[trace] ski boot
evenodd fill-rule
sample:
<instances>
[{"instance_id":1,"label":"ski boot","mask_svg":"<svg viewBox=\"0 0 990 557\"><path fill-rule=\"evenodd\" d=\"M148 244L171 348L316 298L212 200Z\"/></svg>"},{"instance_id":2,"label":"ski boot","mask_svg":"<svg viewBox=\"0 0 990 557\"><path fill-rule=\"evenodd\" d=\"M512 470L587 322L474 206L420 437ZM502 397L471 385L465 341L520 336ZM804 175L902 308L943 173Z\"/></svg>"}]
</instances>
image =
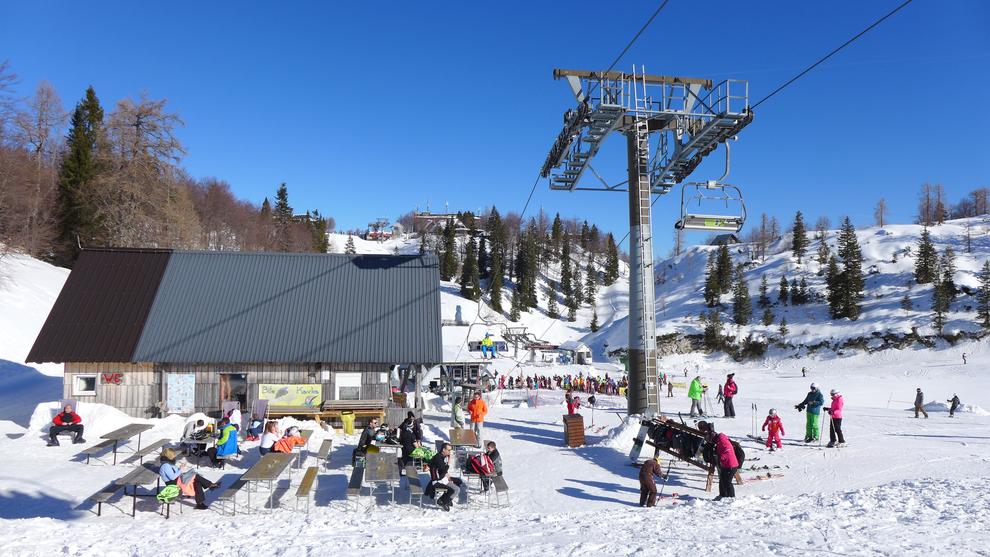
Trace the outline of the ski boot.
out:
<instances>
[{"instance_id":1,"label":"ski boot","mask_svg":"<svg viewBox=\"0 0 990 557\"><path fill-rule=\"evenodd\" d=\"M54 446L60 446L60 444L57 438L53 438L48 441L47 446L51 447Z\"/></svg>"},{"instance_id":2,"label":"ski boot","mask_svg":"<svg viewBox=\"0 0 990 557\"><path fill-rule=\"evenodd\" d=\"M828 448L834 448L836 445L836 443L834 442L830 442L825 446Z\"/></svg>"}]
</instances>

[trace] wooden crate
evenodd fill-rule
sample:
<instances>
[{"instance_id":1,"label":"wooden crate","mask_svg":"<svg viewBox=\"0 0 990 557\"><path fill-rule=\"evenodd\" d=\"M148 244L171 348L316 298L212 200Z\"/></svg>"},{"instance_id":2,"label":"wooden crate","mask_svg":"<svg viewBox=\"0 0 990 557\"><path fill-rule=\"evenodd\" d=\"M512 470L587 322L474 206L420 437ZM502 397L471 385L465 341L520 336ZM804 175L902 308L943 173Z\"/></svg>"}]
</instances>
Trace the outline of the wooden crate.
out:
<instances>
[{"instance_id":1,"label":"wooden crate","mask_svg":"<svg viewBox=\"0 0 990 557\"><path fill-rule=\"evenodd\" d=\"M564 426L564 436L565 444L569 447L578 447L585 444L583 415L578 414L563 416Z\"/></svg>"}]
</instances>

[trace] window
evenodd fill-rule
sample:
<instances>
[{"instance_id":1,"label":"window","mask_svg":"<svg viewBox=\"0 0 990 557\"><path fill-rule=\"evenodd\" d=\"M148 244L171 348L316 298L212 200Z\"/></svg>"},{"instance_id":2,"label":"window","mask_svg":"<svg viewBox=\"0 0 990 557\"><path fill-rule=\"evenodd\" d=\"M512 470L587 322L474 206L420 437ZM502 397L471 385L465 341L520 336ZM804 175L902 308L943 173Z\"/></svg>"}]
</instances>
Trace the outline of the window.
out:
<instances>
[{"instance_id":1,"label":"window","mask_svg":"<svg viewBox=\"0 0 990 557\"><path fill-rule=\"evenodd\" d=\"M97 375L93 374L87 375L75 375L73 379L73 395L78 396L95 396L96 394Z\"/></svg>"},{"instance_id":2,"label":"window","mask_svg":"<svg viewBox=\"0 0 990 557\"><path fill-rule=\"evenodd\" d=\"M337 372L335 378L336 400L361 400L361 384L362 374L359 372Z\"/></svg>"}]
</instances>

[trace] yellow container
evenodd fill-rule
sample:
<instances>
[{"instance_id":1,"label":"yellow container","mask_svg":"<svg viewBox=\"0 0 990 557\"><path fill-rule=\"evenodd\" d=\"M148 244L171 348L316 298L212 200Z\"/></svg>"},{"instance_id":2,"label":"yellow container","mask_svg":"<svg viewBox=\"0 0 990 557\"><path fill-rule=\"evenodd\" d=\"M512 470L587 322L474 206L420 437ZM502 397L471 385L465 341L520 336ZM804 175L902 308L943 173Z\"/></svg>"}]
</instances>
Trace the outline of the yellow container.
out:
<instances>
[{"instance_id":1,"label":"yellow container","mask_svg":"<svg viewBox=\"0 0 990 557\"><path fill-rule=\"evenodd\" d=\"M344 433L349 435L354 434L355 414L351 411L342 411L341 414L341 418L343 425Z\"/></svg>"}]
</instances>

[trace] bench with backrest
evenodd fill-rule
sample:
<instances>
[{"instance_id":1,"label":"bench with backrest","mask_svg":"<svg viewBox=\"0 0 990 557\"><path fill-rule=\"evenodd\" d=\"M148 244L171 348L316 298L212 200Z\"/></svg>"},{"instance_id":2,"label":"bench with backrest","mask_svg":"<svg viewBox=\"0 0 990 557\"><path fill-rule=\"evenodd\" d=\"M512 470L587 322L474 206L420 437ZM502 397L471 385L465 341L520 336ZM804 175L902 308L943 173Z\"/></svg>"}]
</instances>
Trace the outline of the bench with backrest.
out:
<instances>
[{"instance_id":1,"label":"bench with backrest","mask_svg":"<svg viewBox=\"0 0 990 557\"><path fill-rule=\"evenodd\" d=\"M311 466L306 471L296 492L296 502L297 508L299 499L306 498L306 509L308 515L312 499L311 495L317 479L318 470L318 466Z\"/></svg>"},{"instance_id":2,"label":"bench with backrest","mask_svg":"<svg viewBox=\"0 0 990 557\"><path fill-rule=\"evenodd\" d=\"M113 449L117 442L113 440L105 440L97 444L87 448L78 454L86 456L86 464L90 463L91 458L100 453ZM100 460L98 457L96 460Z\"/></svg>"},{"instance_id":3,"label":"bench with backrest","mask_svg":"<svg viewBox=\"0 0 990 557\"><path fill-rule=\"evenodd\" d=\"M142 448L123 461L123 464L131 464L136 461L143 465L143 458L150 455L155 452L160 450L170 441L163 438Z\"/></svg>"},{"instance_id":4,"label":"bench with backrest","mask_svg":"<svg viewBox=\"0 0 990 557\"><path fill-rule=\"evenodd\" d=\"M317 457L319 462L323 465L325 469L329 467L331 455L333 440L331 439L325 439L322 443L319 449Z\"/></svg>"},{"instance_id":5,"label":"bench with backrest","mask_svg":"<svg viewBox=\"0 0 990 557\"><path fill-rule=\"evenodd\" d=\"M359 508L358 507L362 489L365 470L364 466L355 466L349 480L347 490L347 496L350 498L355 496L355 509Z\"/></svg>"},{"instance_id":6,"label":"bench with backrest","mask_svg":"<svg viewBox=\"0 0 990 557\"><path fill-rule=\"evenodd\" d=\"M236 515L236 495L247 483L247 482L239 478L233 484L223 491L219 497L216 500L225 504L221 506L221 514L226 515L226 503L231 501L232 507L232 511L231 515Z\"/></svg>"},{"instance_id":7,"label":"bench with backrest","mask_svg":"<svg viewBox=\"0 0 990 557\"><path fill-rule=\"evenodd\" d=\"M407 465L405 469L405 474L409 491L409 503L413 505L413 499L414 497L418 498L420 507L423 507L423 501L424 487L420 478L418 470L414 465Z\"/></svg>"}]
</instances>

